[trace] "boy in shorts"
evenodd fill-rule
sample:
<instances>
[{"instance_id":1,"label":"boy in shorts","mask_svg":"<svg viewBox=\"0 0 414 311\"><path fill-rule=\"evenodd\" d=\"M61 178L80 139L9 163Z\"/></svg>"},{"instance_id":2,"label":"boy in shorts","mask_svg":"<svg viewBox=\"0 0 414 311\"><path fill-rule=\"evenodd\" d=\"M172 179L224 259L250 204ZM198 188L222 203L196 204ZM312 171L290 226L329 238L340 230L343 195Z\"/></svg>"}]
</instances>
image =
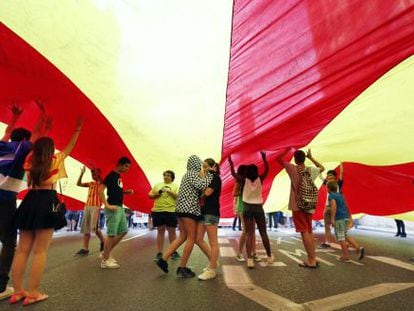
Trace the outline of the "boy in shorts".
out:
<instances>
[{"instance_id":1,"label":"boy in shorts","mask_svg":"<svg viewBox=\"0 0 414 311\"><path fill-rule=\"evenodd\" d=\"M331 210L329 202L327 198L324 213L324 221L325 237L325 241L319 246L322 248L328 248L332 246L328 243L332 241L331 232ZM343 165L344 164L340 163L340 175L338 180L337 178L337 174L335 170L329 170L327 173L326 179L324 181L324 185L325 185L330 181L336 181L338 185L338 192L342 193L343 179Z\"/></svg>"},{"instance_id":2,"label":"boy in shorts","mask_svg":"<svg viewBox=\"0 0 414 311\"><path fill-rule=\"evenodd\" d=\"M87 199L84 210L81 228L81 232L83 235L83 248L74 255L89 255L89 243L92 231L94 232L100 240L100 250L102 253L104 246L104 238L100 229L98 222L100 215L100 206L102 205L102 201L99 194L99 187L102 182L101 174L101 170L98 168L91 169L91 173L93 181L84 183L82 182L82 178L85 172L85 166L83 166L79 177L77 182L77 186L82 187L88 187L88 192Z\"/></svg>"},{"instance_id":3,"label":"boy in shorts","mask_svg":"<svg viewBox=\"0 0 414 311\"><path fill-rule=\"evenodd\" d=\"M350 221L350 214L345 202L344 198L341 193L337 192L338 190L338 185L336 181L329 181L327 184L328 191L329 193L328 198L331 209L331 221L332 225L335 229L335 235L337 240L340 244L342 249L343 254L338 260L345 262L350 262L348 247L347 242L358 251L358 260L363 259L364 255L364 248L359 246L353 238L348 236L347 232Z\"/></svg>"},{"instance_id":4,"label":"boy in shorts","mask_svg":"<svg viewBox=\"0 0 414 311\"><path fill-rule=\"evenodd\" d=\"M168 170L163 173L164 182L156 184L149 193L149 198L154 200L154 205L151 211L151 215L153 224L153 227L157 227L157 251L158 251L154 260L156 261L162 258L165 230L168 230L169 240L171 244L176 238L177 217L175 213L175 203L178 191L178 186L173 183L175 176L175 172ZM176 250L170 257L174 260L180 259L180 256Z\"/></svg>"},{"instance_id":5,"label":"boy in shorts","mask_svg":"<svg viewBox=\"0 0 414 311\"><path fill-rule=\"evenodd\" d=\"M116 261L110 256L112 251L115 247L127 233L128 229L123 204L123 194L133 194L133 189L124 190L120 173L125 173L130 169L131 161L126 157L121 157L118 161L115 169L108 174L99 188L99 193L105 207L106 222L107 230L107 238L104 244L104 250L102 257L101 268L106 269L117 269L119 266ZM106 188L108 198L106 198L104 192Z\"/></svg>"}]
</instances>

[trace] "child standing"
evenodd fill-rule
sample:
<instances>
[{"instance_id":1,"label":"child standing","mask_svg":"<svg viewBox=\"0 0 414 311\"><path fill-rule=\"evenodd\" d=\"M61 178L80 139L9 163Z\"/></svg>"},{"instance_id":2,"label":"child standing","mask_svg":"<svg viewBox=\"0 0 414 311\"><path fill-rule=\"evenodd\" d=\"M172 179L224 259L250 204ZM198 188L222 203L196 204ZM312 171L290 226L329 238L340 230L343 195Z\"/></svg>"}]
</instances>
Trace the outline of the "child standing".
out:
<instances>
[{"instance_id":1,"label":"child standing","mask_svg":"<svg viewBox=\"0 0 414 311\"><path fill-rule=\"evenodd\" d=\"M319 246L322 248L328 248L332 246L329 244L332 240L331 231L331 210L329 201L327 198L324 213L324 217L325 241ZM338 185L338 192L342 193L343 179L343 165L341 161L340 166L340 175L338 180L337 178L337 174L335 170L329 170L327 173L326 179L324 181L324 185L325 185L330 181L336 181Z\"/></svg>"},{"instance_id":2,"label":"child standing","mask_svg":"<svg viewBox=\"0 0 414 311\"><path fill-rule=\"evenodd\" d=\"M347 236L347 232L350 221L350 214L345 202L345 200L342 194L337 192L338 190L338 183L335 181L329 181L327 184L328 191L329 193L328 198L331 209L331 222L335 230L335 235L337 240L340 244L342 249L343 255L338 260L346 262L350 261L348 247L347 242L358 251L358 260L363 259L364 255L364 248L359 246L356 242L352 237Z\"/></svg>"}]
</instances>

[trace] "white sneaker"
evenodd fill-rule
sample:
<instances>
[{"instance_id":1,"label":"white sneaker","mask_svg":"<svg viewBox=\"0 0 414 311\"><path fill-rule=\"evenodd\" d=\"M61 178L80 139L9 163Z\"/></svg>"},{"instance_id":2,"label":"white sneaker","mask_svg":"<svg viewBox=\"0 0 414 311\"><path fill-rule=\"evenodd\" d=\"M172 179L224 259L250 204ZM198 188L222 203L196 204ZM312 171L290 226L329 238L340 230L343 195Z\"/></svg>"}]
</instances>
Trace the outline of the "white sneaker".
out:
<instances>
[{"instance_id":1,"label":"white sneaker","mask_svg":"<svg viewBox=\"0 0 414 311\"><path fill-rule=\"evenodd\" d=\"M253 258L248 258L247 261L247 266L249 269L253 269L255 266L255 264Z\"/></svg>"},{"instance_id":2,"label":"white sneaker","mask_svg":"<svg viewBox=\"0 0 414 311\"><path fill-rule=\"evenodd\" d=\"M272 254L270 257L267 257L267 263L268 265L272 265L274 261L274 258Z\"/></svg>"},{"instance_id":3,"label":"white sneaker","mask_svg":"<svg viewBox=\"0 0 414 311\"><path fill-rule=\"evenodd\" d=\"M246 259L242 256L244 255L239 254L236 256L236 260L239 262L244 262L245 260Z\"/></svg>"},{"instance_id":4,"label":"white sneaker","mask_svg":"<svg viewBox=\"0 0 414 311\"><path fill-rule=\"evenodd\" d=\"M203 272L203 273L198 276L199 279L202 280L207 280L212 279L216 277L216 272L212 269L208 268L208 269Z\"/></svg>"},{"instance_id":5,"label":"white sneaker","mask_svg":"<svg viewBox=\"0 0 414 311\"><path fill-rule=\"evenodd\" d=\"M210 269L208 265L207 267L203 268L203 272L208 271L206 270ZM216 269L218 269L220 265L220 263L218 260L217 263Z\"/></svg>"},{"instance_id":6,"label":"white sneaker","mask_svg":"<svg viewBox=\"0 0 414 311\"><path fill-rule=\"evenodd\" d=\"M111 256L110 256L107 261L111 261L115 263L117 263L117 261ZM101 252L99 256L99 259L103 259L103 252Z\"/></svg>"},{"instance_id":7,"label":"white sneaker","mask_svg":"<svg viewBox=\"0 0 414 311\"><path fill-rule=\"evenodd\" d=\"M112 261L109 259L107 260L102 260L101 263L100 267L103 269L118 269L120 266L116 263Z\"/></svg>"},{"instance_id":8,"label":"white sneaker","mask_svg":"<svg viewBox=\"0 0 414 311\"><path fill-rule=\"evenodd\" d=\"M7 286L5 290L2 292L0 292L0 300L6 299L10 297L14 292L14 288L12 287Z\"/></svg>"}]
</instances>

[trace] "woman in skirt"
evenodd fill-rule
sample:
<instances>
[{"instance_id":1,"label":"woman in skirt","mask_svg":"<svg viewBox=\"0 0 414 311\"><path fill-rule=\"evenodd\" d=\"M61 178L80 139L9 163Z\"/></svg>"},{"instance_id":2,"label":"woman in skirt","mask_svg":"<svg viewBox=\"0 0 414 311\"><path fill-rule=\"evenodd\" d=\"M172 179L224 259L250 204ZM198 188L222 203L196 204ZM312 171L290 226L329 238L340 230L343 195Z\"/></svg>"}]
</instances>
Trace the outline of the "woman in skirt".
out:
<instances>
[{"instance_id":1,"label":"woman in skirt","mask_svg":"<svg viewBox=\"0 0 414 311\"><path fill-rule=\"evenodd\" d=\"M82 127L83 121L79 119L75 130L67 146L60 152L54 155L55 149L53 140L48 137L42 137L35 141L31 154L29 154L24 165L25 170L28 172L28 179L29 191L18 208L16 218L16 224L20 234L19 243L14 260L12 268L13 283L15 291L10 300L11 303L16 303L24 299L23 304L28 305L48 299L48 295L39 292L40 281L45 267L47 253L54 230L62 228L65 224L61 222L57 218L57 214L54 210L58 203L57 192L56 194L55 185L59 178L65 177L64 160L70 153L74 147L80 133ZM29 277L29 290L26 292L23 287L23 277L26 269L28 258L31 253L32 255L31 267Z\"/></svg>"}]
</instances>

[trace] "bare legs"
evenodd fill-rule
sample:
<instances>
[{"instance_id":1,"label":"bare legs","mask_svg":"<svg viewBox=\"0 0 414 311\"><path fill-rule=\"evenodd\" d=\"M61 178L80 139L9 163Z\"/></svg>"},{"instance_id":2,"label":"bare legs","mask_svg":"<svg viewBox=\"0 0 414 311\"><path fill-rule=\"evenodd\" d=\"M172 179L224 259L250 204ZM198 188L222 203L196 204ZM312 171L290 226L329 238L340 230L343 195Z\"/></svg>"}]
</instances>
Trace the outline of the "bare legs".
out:
<instances>
[{"instance_id":1,"label":"bare legs","mask_svg":"<svg viewBox=\"0 0 414 311\"><path fill-rule=\"evenodd\" d=\"M18 246L12 268L13 284L14 284L15 292L23 292L23 278L26 268L28 258L31 252L32 254L32 260L29 278L29 295L38 295L40 282L45 267L47 254L53 233L53 229L39 229L41 230L31 231L21 230L20 233L19 246Z\"/></svg>"},{"instance_id":2,"label":"bare legs","mask_svg":"<svg viewBox=\"0 0 414 311\"><path fill-rule=\"evenodd\" d=\"M239 255L242 255L243 251L244 246L245 248L246 240L246 228L243 214L240 214L240 217L242 225L242 232L240 236L239 243ZM252 246L251 244L252 249L252 253L255 254L256 252L256 243L255 234L253 234L252 241Z\"/></svg>"},{"instance_id":3,"label":"bare legs","mask_svg":"<svg viewBox=\"0 0 414 311\"><path fill-rule=\"evenodd\" d=\"M165 234L166 226L164 225L157 227L157 249L158 253L162 253L163 249L164 242L165 236Z\"/></svg>"},{"instance_id":4,"label":"bare legs","mask_svg":"<svg viewBox=\"0 0 414 311\"><path fill-rule=\"evenodd\" d=\"M176 238L176 228L174 227L167 227L166 225L162 225L157 227L158 232L157 233L157 249L158 253L162 253L163 252L163 248L165 237L165 232L167 229L170 245L171 245Z\"/></svg>"},{"instance_id":5,"label":"bare legs","mask_svg":"<svg viewBox=\"0 0 414 311\"><path fill-rule=\"evenodd\" d=\"M306 264L310 266L316 266L316 260L315 249L313 233L305 232L301 232L302 240L306 251L308 256L308 260Z\"/></svg>"},{"instance_id":6,"label":"bare legs","mask_svg":"<svg viewBox=\"0 0 414 311\"><path fill-rule=\"evenodd\" d=\"M114 248L122 239L127 233L125 231L125 233L115 236L107 236L107 237L104 244L104 249L103 258L105 261L109 259L111 253Z\"/></svg>"},{"instance_id":7,"label":"bare legs","mask_svg":"<svg viewBox=\"0 0 414 311\"><path fill-rule=\"evenodd\" d=\"M186 240L187 238L187 233L183 224L182 219L183 218L178 218L178 221L180 233L178 238L174 239L167 249L163 254L162 259L166 261Z\"/></svg>"},{"instance_id":8,"label":"bare legs","mask_svg":"<svg viewBox=\"0 0 414 311\"><path fill-rule=\"evenodd\" d=\"M217 225L209 225L205 227L207 232L210 248L211 250L211 254L209 266L210 269L217 269L217 265L219 254L219 249L217 233Z\"/></svg>"},{"instance_id":9,"label":"bare legs","mask_svg":"<svg viewBox=\"0 0 414 311\"><path fill-rule=\"evenodd\" d=\"M262 240L264 246L266 250L267 256L270 257L271 255L270 244L266 230L266 224L265 219L264 212L260 213L256 213L250 217L246 217L244 214L244 219L247 237L246 242L247 258L252 258L253 252L252 253L253 245L253 241L255 245L255 221L256 221Z\"/></svg>"}]
</instances>

